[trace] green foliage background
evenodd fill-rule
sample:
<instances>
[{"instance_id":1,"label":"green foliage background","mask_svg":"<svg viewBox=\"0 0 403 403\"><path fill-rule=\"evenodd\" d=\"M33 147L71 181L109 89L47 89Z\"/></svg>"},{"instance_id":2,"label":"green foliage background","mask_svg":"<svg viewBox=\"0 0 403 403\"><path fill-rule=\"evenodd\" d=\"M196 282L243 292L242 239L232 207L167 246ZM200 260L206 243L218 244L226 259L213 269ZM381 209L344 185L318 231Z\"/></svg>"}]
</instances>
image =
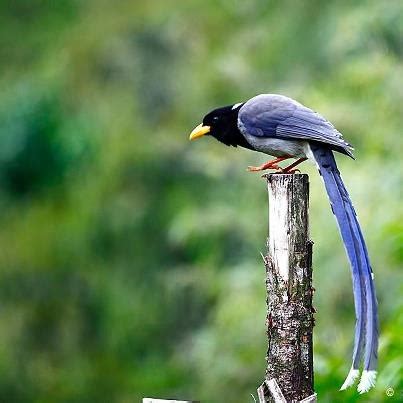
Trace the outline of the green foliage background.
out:
<instances>
[{"instance_id":1,"label":"green foliage background","mask_svg":"<svg viewBox=\"0 0 403 403\"><path fill-rule=\"evenodd\" d=\"M264 270L259 251L264 251L267 228L267 201L264 181L244 171L247 165L263 163L267 157L249 151L226 148L209 138L190 144L187 134L213 107L239 102L261 92L285 93L327 116L356 148L356 161L338 155L339 165L363 225L375 273L381 322L380 371L376 389L360 398L355 391L337 392L350 367L354 314L348 263L319 177L313 165L303 165L311 180L311 235L314 242L315 320L315 383L320 402L393 402L403 398L402 367L403 319L402 300L403 224L402 184L403 70L403 5L401 1L330 1L196 0L190 1L18 0L0 3L0 374L0 402L134 402L145 396L200 399L204 402L250 402L264 375L266 344L264 326L265 313ZM396 395L387 398L385 388L393 387Z\"/></svg>"}]
</instances>

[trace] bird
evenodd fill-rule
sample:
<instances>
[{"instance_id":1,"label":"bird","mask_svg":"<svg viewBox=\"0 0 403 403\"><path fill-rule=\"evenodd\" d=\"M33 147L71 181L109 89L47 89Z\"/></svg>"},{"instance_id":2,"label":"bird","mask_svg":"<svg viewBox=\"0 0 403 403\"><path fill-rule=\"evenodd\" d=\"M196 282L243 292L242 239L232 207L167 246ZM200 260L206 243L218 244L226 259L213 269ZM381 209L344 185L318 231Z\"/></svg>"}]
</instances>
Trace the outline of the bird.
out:
<instances>
[{"instance_id":1,"label":"bird","mask_svg":"<svg viewBox=\"0 0 403 403\"><path fill-rule=\"evenodd\" d=\"M354 158L352 145L344 140L342 135L330 122L317 112L286 96L277 94L260 94L246 101L214 109L205 115L201 123L191 133L188 139L193 140L205 136L211 136L227 146L240 147L270 155L275 158L260 166L249 166L248 171L257 172L272 169L285 174L292 174L300 170L295 167L307 159L315 163L325 186L333 213L335 216L350 265L352 277L356 323L351 368L340 390L344 390L352 386L360 376L357 391L361 394L367 392L375 385L377 371L379 326L377 301L372 270L366 245L356 213L336 163L334 151ZM285 168L281 168L278 163L291 159L297 159Z\"/></svg>"}]
</instances>

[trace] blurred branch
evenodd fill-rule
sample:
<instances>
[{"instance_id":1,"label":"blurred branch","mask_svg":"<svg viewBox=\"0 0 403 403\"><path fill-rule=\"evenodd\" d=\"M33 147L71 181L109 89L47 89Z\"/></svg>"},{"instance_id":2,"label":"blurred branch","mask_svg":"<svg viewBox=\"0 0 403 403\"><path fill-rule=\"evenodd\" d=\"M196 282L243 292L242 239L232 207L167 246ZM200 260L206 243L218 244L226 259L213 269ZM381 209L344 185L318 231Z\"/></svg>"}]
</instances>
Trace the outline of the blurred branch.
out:
<instances>
[{"instance_id":1,"label":"blurred branch","mask_svg":"<svg viewBox=\"0 0 403 403\"><path fill-rule=\"evenodd\" d=\"M259 401L259 403L266 403L267 390L270 393L275 403L287 403L287 401L282 393L280 388L277 383L275 379L271 379L263 382L261 386L257 390ZM300 401L299 403L317 403L317 394L315 393Z\"/></svg>"}]
</instances>

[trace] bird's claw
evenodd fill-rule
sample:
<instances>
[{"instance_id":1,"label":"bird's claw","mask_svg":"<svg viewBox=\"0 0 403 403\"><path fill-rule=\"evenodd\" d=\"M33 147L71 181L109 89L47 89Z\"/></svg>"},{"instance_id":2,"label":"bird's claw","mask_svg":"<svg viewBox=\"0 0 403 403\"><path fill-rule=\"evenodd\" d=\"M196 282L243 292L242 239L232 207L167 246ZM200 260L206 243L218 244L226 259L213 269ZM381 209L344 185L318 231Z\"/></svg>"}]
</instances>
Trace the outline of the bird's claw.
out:
<instances>
[{"instance_id":1,"label":"bird's claw","mask_svg":"<svg viewBox=\"0 0 403 403\"><path fill-rule=\"evenodd\" d=\"M266 167L268 166L258 166L260 167L253 166L249 166L247 167L247 171L252 172L259 172L264 170L273 169L278 170L282 168L277 165L278 164L273 164L273 165Z\"/></svg>"},{"instance_id":2,"label":"bird's claw","mask_svg":"<svg viewBox=\"0 0 403 403\"><path fill-rule=\"evenodd\" d=\"M298 168L296 169L290 169L288 170L287 168L283 168L279 167L277 171L278 173L289 174L293 174L297 172L301 172Z\"/></svg>"}]
</instances>

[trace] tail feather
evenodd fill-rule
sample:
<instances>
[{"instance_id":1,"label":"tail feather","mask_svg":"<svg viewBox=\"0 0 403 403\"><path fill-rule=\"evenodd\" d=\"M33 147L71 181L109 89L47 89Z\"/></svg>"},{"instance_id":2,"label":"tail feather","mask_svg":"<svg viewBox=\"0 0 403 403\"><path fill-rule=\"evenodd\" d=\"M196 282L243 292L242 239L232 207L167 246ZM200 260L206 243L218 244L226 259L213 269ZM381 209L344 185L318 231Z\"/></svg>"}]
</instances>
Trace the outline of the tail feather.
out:
<instances>
[{"instance_id":1,"label":"tail feather","mask_svg":"<svg viewBox=\"0 0 403 403\"><path fill-rule=\"evenodd\" d=\"M359 376L359 369L354 369L353 366L350 370L348 375L346 379L340 389L341 391L346 389L350 387L355 383Z\"/></svg>"},{"instance_id":2,"label":"tail feather","mask_svg":"<svg viewBox=\"0 0 403 403\"><path fill-rule=\"evenodd\" d=\"M372 380L370 388L375 384L376 371L378 362L378 349L379 325L377 303L374 281L373 282L374 275L370 264L367 249L359 224L358 226L359 235L364 251L364 255L366 263L367 272L367 276L365 276L365 287L367 299L372 301L367 303L368 307L367 314L367 323L371 323L373 325L367 327L367 331L366 342L369 347L365 349L364 366L364 372L361 381L362 382L366 372L372 375L368 379Z\"/></svg>"},{"instance_id":3,"label":"tail feather","mask_svg":"<svg viewBox=\"0 0 403 403\"><path fill-rule=\"evenodd\" d=\"M375 386L377 371L371 370L364 370L359 383L357 387L358 392L361 394L368 392L371 388Z\"/></svg>"},{"instance_id":4,"label":"tail feather","mask_svg":"<svg viewBox=\"0 0 403 403\"><path fill-rule=\"evenodd\" d=\"M352 385L358 376L360 362L364 360L364 373L359 385L360 393L365 392L373 386L376 374L378 341L378 326L377 305L373 280L373 276L365 243L355 211L347 191L340 176L332 151L327 148L316 145L311 145L311 150L318 166L327 191L333 212L336 217L344 244L351 266L356 317L356 321L352 368L342 388L342 390ZM364 380L364 374L371 374L369 381Z\"/></svg>"}]
</instances>

